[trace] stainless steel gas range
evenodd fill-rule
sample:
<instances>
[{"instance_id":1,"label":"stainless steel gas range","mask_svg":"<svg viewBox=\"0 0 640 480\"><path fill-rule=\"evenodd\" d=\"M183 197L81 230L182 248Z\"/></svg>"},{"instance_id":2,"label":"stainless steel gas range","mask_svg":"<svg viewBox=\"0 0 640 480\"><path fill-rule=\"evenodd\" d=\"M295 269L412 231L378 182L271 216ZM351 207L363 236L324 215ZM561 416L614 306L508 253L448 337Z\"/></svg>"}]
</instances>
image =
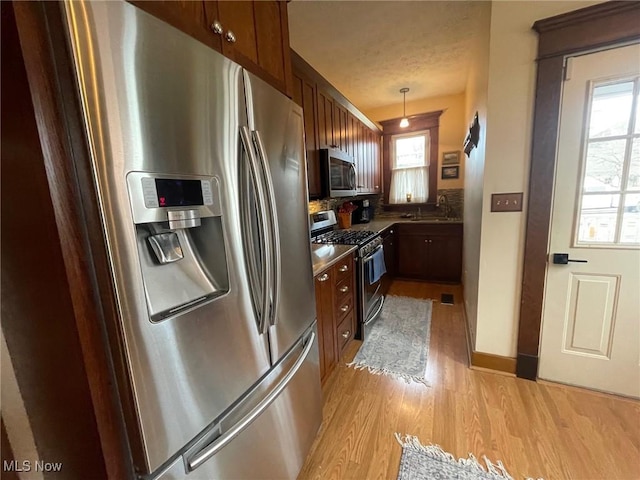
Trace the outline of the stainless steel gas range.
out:
<instances>
[{"instance_id":1,"label":"stainless steel gas range","mask_svg":"<svg viewBox=\"0 0 640 480\"><path fill-rule=\"evenodd\" d=\"M382 309L385 297L382 293L382 280L385 274L383 244L382 238L378 232L362 230L336 229L337 223L335 213L331 210L310 214L311 236L312 243L321 244L330 244L353 245L357 246L356 255L357 269L356 273L358 304L358 329L355 337L363 341L372 325L378 317Z\"/></svg>"}]
</instances>

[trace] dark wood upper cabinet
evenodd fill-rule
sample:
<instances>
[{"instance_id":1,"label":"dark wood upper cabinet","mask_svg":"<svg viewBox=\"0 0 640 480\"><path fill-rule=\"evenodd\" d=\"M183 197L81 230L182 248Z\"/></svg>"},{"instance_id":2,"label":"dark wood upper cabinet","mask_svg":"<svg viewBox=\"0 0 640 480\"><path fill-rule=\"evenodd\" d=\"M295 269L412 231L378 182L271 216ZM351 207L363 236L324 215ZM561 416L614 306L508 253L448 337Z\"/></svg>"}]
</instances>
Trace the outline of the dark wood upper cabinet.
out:
<instances>
[{"instance_id":1,"label":"dark wood upper cabinet","mask_svg":"<svg viewBox=\"0 0 640 480\"><path fill-rule=\"evenodd\" d=\"M205 4L212 4L207 7L216 9L217 2L185 0L165 1L129 0L129 2L150 14L160 19L211 47L221 52L222 48L221 39L220 35L215 35L210 28L205 12Z\"/></svg>"},{"instance_id":2,"label":"dark wood upper cabinet","mask_svg":"<svg viewBox=\"0 0 640 480\"><path fill-rule=\"evenodd\" d=\"M330 95L318 88L317 93L318 114L317 118L318 124L318 132L319 148L337 148L337 144L335 143L334 134L335 129L334 124L334 103L333 99Z\"/></svg>"},{"instance_id":3,"label":"dark wood upper cabinet","mask_svg":"<svg viewBox=\"0 0 640 480\"><path fill-rule=\"evenodd\" d=\"M241 64L248 62L258 65L258 54L255 17L253 2L245 1L206 1L205 5L207 21L210 26L215 22L219 22L223 30L222 34L222 54Z\"/></svg>"},{"instance_id":4,"label":"dark wood upper cabinet","mask_svg":"<svg viewBox=\"0 0 640 480\"><path fill-rule=\"evenodd\" d=\"M322 195L322 190L318 143L318 137L316 121L317 116L316 97L316 84L305 78L301 77L294 73L293 78L293 98L303 109L303 113L305 137L305 143L307 163L308 193L310 198L318 198Z\"/></svg>"},{"instance_id":5,"label":"dark wood upper cabinet","mask_svg":"<svg viewBox=\"0 0 640 480\"><path fill-rule=\"evenodd\" d=\"M313 119L309 111L315 107L315 130L317 134L315 146L311 145L313 138L307 131L307 155L309 178L309 190L310 198L319 198L321 193L319 157L316 149L331 148L337 149L353 157L356 165L358 194L373 194L380 193L382 184L380 150L381 132L374 123L369 120L296 53L292 52L293 75L297 84L296 88L301 92L303 83L307 82L316 88L316 106L305 103L305 123ZM316 154L311 153L315 148ZM300 97L299 103L304 100ZM305 125L305 131L309 128Z\"/></svg>"},{"instance_id":6,"label":"dark wood upper cabinet","mask_svg":"<svg viewBox=\"0 0 640 480\"><path fill-rule=\"evenodd\" d=\"M131 3L213 48L241 65L290 97L292 90L291 63L286 2L273 0L252 1L178 0L158 1L130 0Z\"/></svg>"}]
</instances>

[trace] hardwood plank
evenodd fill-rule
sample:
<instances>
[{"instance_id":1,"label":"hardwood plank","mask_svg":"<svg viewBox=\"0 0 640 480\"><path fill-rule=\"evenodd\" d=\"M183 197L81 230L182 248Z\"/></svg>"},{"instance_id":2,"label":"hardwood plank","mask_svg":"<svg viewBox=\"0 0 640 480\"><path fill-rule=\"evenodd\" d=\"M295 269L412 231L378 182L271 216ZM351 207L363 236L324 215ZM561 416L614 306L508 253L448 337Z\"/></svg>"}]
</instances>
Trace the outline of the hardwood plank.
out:
<instances>
[{"instance_id":1,"label":"hardwood plank","mask_svg":"<svg viewBox=\"0 0 640 480\"><path fill-rule=\"evenodd\" d=\"M446 306L434 301L427 373L428 387L349 368L345 364L353 359L362 342L352 341L343 358L325 383L324 424L298 479L353 478L381 479L396 478L402 449L393 436L395 432L417 436L424 443L435 443L459 457L472 453L479 458L484 454L493 461L501 460L513 477L576 478L640 478L640 402L576 388L543 382L537 383L510 376L469 369L468 364L461 286L429 284L424 282L393 281L388 294L413 297L438 299L442 293L454 293L455 305Z\"/></svg>"}]
</instances>

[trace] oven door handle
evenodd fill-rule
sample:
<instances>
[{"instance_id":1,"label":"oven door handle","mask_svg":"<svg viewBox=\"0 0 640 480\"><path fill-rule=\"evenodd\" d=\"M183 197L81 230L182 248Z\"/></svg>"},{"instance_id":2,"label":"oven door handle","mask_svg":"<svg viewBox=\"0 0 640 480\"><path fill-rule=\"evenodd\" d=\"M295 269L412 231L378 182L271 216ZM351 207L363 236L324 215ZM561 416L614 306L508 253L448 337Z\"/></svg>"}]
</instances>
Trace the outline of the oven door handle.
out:
<instances>
[{"instance_id":1,"label":"oven door handle","mask_svg":"<svg viewBox=\"0 0 640 480\"><path fill-rule=\"evenodd\" d=\"M366 256L363 262L365 264L369 262L373 257L374 254L379 250L383 249L383 245L382 244L377 247L376 248L376 249Z\"/></svg>"},{"instance_id":2,"label":"oven door handle","mask_svg":"<svg viewBox=\"0 0 640 480\"><path fill-rule=\"evenodd\" d=\"M367 326L373 322L378 316L383 308L385 299L385 295L382 295L380 301L379 300L379 305L375 313L365 322L364 323L365 326Z\"/></svg>"}]
</instances>

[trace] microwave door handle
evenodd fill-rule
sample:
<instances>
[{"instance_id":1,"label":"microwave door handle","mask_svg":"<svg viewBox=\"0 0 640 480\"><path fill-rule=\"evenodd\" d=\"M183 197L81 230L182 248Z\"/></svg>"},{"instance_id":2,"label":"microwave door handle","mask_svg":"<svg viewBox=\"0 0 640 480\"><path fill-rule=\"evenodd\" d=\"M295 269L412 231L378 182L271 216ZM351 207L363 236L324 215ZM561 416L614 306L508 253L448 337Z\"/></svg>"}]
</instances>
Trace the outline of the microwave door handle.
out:
<instances>
[{"instance_id":1,"label":"microwave door handle","mask_svg":"<svg viewBox=\"0 0 640 480\"><path fill-rule=\"evenodd\" d=\"M253 149L248 128L243 125L240 130L240 134L243 146L248 158L251 176L253 180L256 191L258 212L258 216L261 223L261 229L264 234L269 231L269 219L264 215L266 203L265 199L266 195L265 189L261 179L259 162ZM258 318L258 327L260 333L264 333L269 312L270 306L269 284L272 269L271 250L262 237L259 246L262 256L263 263L260 277L261 281L261 294L259 300L259 306L260 310ZM247 244L250 246L254 238L249 238ZM254 283L258 282L254 278Z\"/></svg>"},{"instance_id":2,"label":"microwave door handle","mask_svg":"<svg viewBox=\"0 0 640 480\"><path fill-rule=\"evenodd\" d=\"M350 163L350 173L348 178L349 186L350 190L355 190L356 188L357 172L356 167L354 163Z\"/></svg>"},{"instance_id":3,"label":"microwave door handle","mask_svg":"<svg viewBox=\"0 0 640 480\"><path fill-rule=\"evenodd\" d=\"M268 158L259 131L252 132L254 142L258 153L258 157L261 163L264 184L267 197L267 205L269 209L270 242L271 254L270 256L273 263L270 280L268 286L271 299L271 308L268 317L268 325L275 325L277 321L281 280L281 267L280 236L275 197L275 191L270 172Z\"/></svg>"}]
</instances>

